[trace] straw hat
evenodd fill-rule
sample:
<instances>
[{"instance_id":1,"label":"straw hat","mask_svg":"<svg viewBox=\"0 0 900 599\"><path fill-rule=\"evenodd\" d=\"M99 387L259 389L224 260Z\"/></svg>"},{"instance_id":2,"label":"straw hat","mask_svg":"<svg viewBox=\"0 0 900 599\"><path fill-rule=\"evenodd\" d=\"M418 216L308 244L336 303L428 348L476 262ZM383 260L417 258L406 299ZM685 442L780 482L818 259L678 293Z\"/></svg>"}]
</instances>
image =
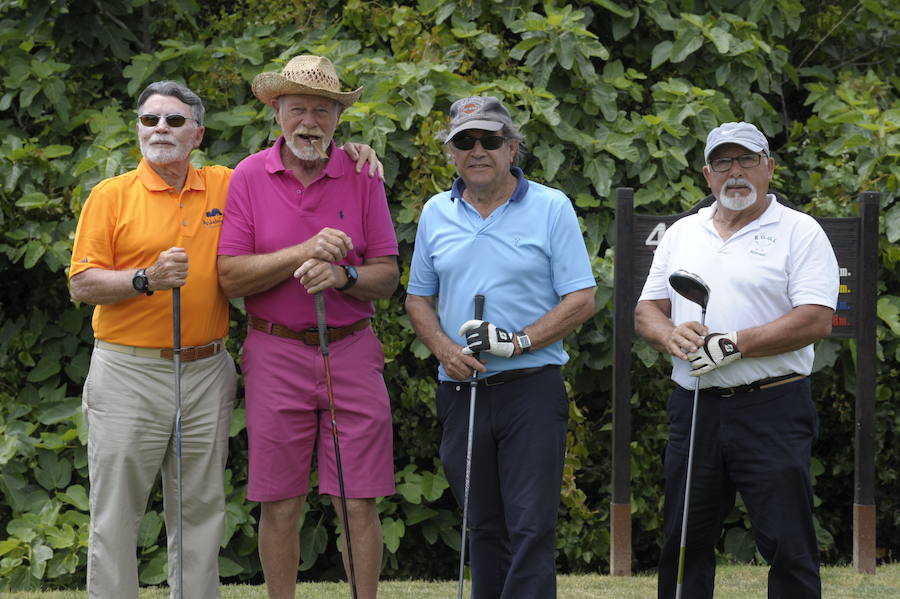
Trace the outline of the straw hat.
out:
<instances>
[{"instance_id":1,"label":"straw hat","mask_svg":"<svg viewBox=\"0 0 900 599\"><path fill-rule=\"evenodd\" d=\"M328 58L311 55L300 55L291 59L280 73L266 72L258 74L252 82L252 89L257 98L266 104L270 104L272 100L282 95L293 94L301 94L321 96L335 100L346 107L358 100L362 92L362 87L350 92L340 92L341 85L333 65Z\"/></svg>"}]
</instances>

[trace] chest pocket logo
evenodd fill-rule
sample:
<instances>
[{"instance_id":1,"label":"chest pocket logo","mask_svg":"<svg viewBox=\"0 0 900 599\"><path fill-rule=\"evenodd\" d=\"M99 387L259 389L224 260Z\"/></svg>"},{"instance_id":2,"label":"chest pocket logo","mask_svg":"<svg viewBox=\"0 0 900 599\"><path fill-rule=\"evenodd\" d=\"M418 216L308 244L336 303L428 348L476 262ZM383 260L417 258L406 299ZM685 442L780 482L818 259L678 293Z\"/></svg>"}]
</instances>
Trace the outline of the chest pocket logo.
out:
<instances>
[{"instance_id":1,"label":"chest pocket logo","mask_svg":"<svg viewBox=\"0 0 900 599\"><path fill-rule=\"evenodd\" d=\"M773 247L776 241L776 237L769 235L763 235L759 234L754 236L750 249L750 253L761 256L766 256L771 248Z\"/></svg>"},{"instance_id":2,"label":"chest pocket logo","mask_svg":"<svg viewBox=\"0 0 900 599\"><path fill-rule=\"evenodd\" d=\"M224 218L223 212L218 208L213 208L212 210L205 212L202 222L205 227L220 227Z\"/></svg>"}]
</instances>

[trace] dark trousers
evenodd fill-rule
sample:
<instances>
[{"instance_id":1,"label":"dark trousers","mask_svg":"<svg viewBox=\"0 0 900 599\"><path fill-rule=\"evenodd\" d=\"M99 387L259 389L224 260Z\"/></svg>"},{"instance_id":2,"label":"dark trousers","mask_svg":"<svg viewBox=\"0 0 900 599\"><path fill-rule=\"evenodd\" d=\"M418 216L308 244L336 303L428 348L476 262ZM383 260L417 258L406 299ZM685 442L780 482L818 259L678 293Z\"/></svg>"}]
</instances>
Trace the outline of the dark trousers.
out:
<instances>
[{"instance_id":1,"label":"dark trousers","mask_svg":"<svg viewBox=\"0 0 900 599\"><path fill-rule=\"evenodd\" d=\"M821 595L818 548L812 514L813 497L809 470L812 444L818 432L818 420L807 379L731 397L721 397L701 391L697 418L682 595L687 599L709 599L713 598L715 567L715 546L721 536L724 520L734 507L736 491L740 493L747 508L758 550L769 564L768 595L769 599L819 599ZM664 526L666 535L659 562L658 599L671 599L675 597L693 392L679 387L669 397L670 437L665 456L665 497Z\"/></svg>"},{"instance_id":2,"label":"dark trousers","mask_svg":"<svg viewBox=\"0 0 900 599\"><path fill-rule=\"evenodd\" d=\"M502 385L477 387L475 421L469 498L470 560L473 587L471 599L552 599L556 596L555 539L564 462L568 412L568 401L558 368L552 368ZM461 507L463 502L469 408L471 389L469 383L441 383L437 393L437 409L444 428L440 454L450 486Z\"/></svg>"}]
</instances>

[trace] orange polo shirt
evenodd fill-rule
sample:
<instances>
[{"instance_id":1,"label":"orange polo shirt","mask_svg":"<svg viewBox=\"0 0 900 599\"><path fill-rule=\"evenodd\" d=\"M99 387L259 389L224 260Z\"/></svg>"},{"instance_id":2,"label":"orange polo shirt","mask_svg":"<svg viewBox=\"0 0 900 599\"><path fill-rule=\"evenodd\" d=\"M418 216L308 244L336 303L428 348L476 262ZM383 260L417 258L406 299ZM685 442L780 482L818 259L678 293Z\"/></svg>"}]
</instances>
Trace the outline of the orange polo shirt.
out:
<instances>
[{"instance_id":1,"label":"orange polo shirt","mask_svg":"<svg viewBox=\"0 0 900 599\"><path fill-rule=\"evenodd\" d=\"M202 345L223 337L227 331L229 304L218 283L216 266L218 245L231 169L220 166L208 166L200 169L190 168L184 187L180 193L168 184L142 160L136 170L103 181L95 186L83 208L76 232L69 277L91 268L118 270L145 268L153 265L161 252L172 247L184 247L188 258L188 277L181 293L182 347ZM172 292L167 290L95 307L92 322L95 337L108 342L141 347L169 348L173 346Z\"/></svg>"}]
</instances>

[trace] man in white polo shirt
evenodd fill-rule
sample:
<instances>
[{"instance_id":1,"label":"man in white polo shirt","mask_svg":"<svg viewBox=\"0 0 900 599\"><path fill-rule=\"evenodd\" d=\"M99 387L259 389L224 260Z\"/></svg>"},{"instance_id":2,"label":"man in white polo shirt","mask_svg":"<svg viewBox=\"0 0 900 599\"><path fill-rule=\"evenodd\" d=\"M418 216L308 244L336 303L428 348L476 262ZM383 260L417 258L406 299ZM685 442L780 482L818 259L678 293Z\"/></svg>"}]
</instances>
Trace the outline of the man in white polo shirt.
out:
<instances>
[{"instance_id":1,"label":"man in white polo shirt","mask_svg":"<svg viewBox=\"0 0 900 599\"><path fill-rule=\"evenodd\" d=\"M813 363L813 342L829 335L839 290L839 272L833 249L822 228L808 215L780 204L767 190L775 168L765 136L751 123L726 123L710 132L707 140L703 173L717 202L673 224L661 240L635 312L636 331L654 347L672 355L675 388L667 403L670 433L665 459L665 538L659 562L659 597L669 599L675 595L693 395L697 376L701 375L682 594L693 599L713 598L716 544L721 536L723 521L734 506L736 492L740 492L749 514L758 549L769 564L769 597L821 598L818 549L812 512L813 500L809 470L812 444L817 434L818 421L808 379ZM710 287L706 326L700 325L700 307L675 293L668 283L669 274L680 268L698 274Z\"/></svg>"}]
</instances>

